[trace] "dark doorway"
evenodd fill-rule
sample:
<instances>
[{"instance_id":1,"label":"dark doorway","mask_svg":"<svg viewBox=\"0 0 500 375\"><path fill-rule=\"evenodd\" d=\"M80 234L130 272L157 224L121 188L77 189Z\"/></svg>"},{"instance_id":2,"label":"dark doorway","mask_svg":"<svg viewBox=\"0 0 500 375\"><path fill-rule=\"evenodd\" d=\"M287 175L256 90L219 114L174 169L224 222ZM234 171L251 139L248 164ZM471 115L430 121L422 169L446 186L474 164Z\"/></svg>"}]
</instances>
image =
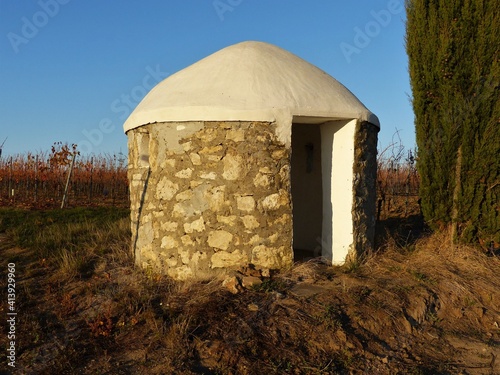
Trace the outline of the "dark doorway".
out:
<instances>
[{"instance_id":1,"label":"dark doorway","mask_svg":"<svg viewBox=\"0 0 500 375\"><path fill-rule=\"evenodd\" d=\"M321 245L323 208L321 152L321 139L320 126L312 124L292 124L291 186L293 210L293 238L294 260L298 261L314 257L321 256Z\"/></svg>"}]
</instances>

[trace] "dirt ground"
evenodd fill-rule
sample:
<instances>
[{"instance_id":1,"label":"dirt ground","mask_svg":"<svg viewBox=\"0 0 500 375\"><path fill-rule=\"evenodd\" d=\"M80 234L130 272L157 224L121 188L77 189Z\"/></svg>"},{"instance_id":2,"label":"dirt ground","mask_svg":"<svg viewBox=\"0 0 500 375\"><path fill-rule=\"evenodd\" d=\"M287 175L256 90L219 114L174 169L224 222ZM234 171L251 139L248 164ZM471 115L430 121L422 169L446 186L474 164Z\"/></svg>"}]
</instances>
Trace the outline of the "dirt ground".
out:
<instances>
[{"instance_id":1,"label":"dirt ground","mask_svg":"<svg viewBox=\"0 0 500 375\"><path fill-rule=\"evenodd\" d=\"M449 244L446 234L422 235L408 219L398 224L398 230L381 238L379 250L364 262L332 268L315 259L296 264L292 269L266 277L251 269L241 270L231 291L218 280L179 283L134 268L130 259L115 252L96 258L91 268L81 269L80 275L64 278L52 265L29 250L16 247L6 235L0 237L1 286L7 282L7 263L16 263L16 308L18 313L16 328L16 368L7 367L6 352L0 357L1 374L311 374L500 374L500 258L476 248ZM0 347L7 348L7 315L6 290L3 286Z\"/></svg>"}]
</instances>

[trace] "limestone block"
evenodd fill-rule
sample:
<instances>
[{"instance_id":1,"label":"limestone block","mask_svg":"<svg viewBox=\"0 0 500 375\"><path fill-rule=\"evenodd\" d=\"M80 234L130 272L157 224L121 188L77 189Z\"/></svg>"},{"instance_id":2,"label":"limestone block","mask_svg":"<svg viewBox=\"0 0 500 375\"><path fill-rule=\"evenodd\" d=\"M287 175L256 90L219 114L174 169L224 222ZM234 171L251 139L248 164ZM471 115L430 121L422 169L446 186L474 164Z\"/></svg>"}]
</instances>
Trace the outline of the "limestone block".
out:
<instances>
[{"instance_id":1,"label":"limestone block","mask_svg":"<svg viewBox=\"0 0 500 375\"><path fill-rule=\"evenodd\" d=\"M191 251L182 249L179 249L178 252L179 255L183 264L189 264L190 260Z\"/></svg>"},{"instance_id":2,"label":"limestone block","mask_svg":"<svg viewBox=\"0 0 500 375\"><path fill-rule=\"evenodd\" d=\"M236 294L240 292L241 290L241 286L240 286L238 278L235 276L234 276L226 278L222 283L222 286L228 289L231 293Z\"/></svg>"},{"instance_id":3,"label":"limestone block","mask_svg":"<svg viewBox=\"0 0 500 375\"><path fill-rule=\"evenodd\" d=\"M200 232L201 232L205 230L205 223L203 217L198 218L200 219L195 220L190 223L184 223L184 231L189 234L195 232L193 231Z\"/></svg>"},{"instance_id":4,"label":"limestone block","mask_svg":"<svg viewBox=\"0 0 500 375\"><path fill-rule=\"evenodd\" d=\"M162 239L161 244L161 248L166 250L175 248L178 246L178 242L171 236L164 236Z\"/></svg>"},{"instance_id":5,"label":"limestone block","mask_svg":"<svg viewBox=\"0 0 500 375\"><path fill-rule=\"evenodd\" d=\"M175 198L178 201L185 201L191 199L192 199L193 195L193 191L191 190L186 190L176 195Z\"/></svg>"},{"instance_id":6,"label":"limestone block","mask_svg":"<svg viewBox=\"0 0 500 375\"><path fill-rule=\"evenodd\" d=\"M247 255L243 253L239 250L236 250L230 253L223 251L216 252L211 258L211 268L230 268L239 267L248 263L248 259Z\"/></svg>"},{"instance_id":7,"label":"limestone block","mask_svg":"<svg viewBox=\"0 0 500 375\"><path fill-rule=\"evenodd\" d=\"M279 193L275 193L270 195L266 197L261 201L262 207L265 211L273 211L278 209L283 206L285 206L289 204L289 199L288 194L285 190L280 190Z\"/></svg>"},{"instance_id":8,"label":"limestone block","mask_svg":"<svg viewBox=\"0 0 500 375\"><path fill-rule=\"evenodd\" d=\"M198 152L201 154L215 154L220 152L224 149L223 148L221 145L216 145L218 146L205 147Z\"/></svg>"},{"instance_id":9,"label":"limestone block","mask_svg":"<svg viewBox=\"0 0 500 375\"><path fill-rule=\"evenodd\" d=\"M272 247L268 247L264 245L257 245L252 250L252 256L251 263L255 265L258 269L275 269L279 268L284 264L288 264L291 258L285 254L283 246L279 248Z\"/></svg>"},{"instance_id":10,"label":"limestone block","mask_svg":"<svg viewBox=\"0 0 500 375\"><path fill-rule=\"evenodd\" d=\"M208 245L211 247L223 250L227 250L233 238L232 234L226 231L222 230L217 230L215 231L211 231L208 236Z\"/></svg>"},{"instance_id":11,"label":"limestone block","mask_svg":"<svg viewBox=\"0 0 500 375\"><path fill-rule=\"evenodd\" d=\"M152 223L150 222L145 223L141 222L141 224L139 227L138 231L137 248L145 248L153 242L153 230Z\"/></svg>"},{"instance_id":12,"label":"limestone block","mask_svg":"<svg viewBox=\"0 0 500 375\"><path fill-rule=\"evenodd\" d=\"M165 159L165 164L170 167L173 168L175 168L176 164L176 159L167 159L166 161Z\"/></svg>"},{"instance_id":13,"label":"limestone block","mask_svg":"<svg viewBox=\"0 0 500 375\"><path fill-rule=\"evenodd\" d=\"M282 149L278 150L276 150L272 152L271 157L275 160L280 160L284 158L286 154L286 150Z\"/></svg>"},{"instance_id":14,"label":"limestone block","mask_svg":"<svg viewBox=\"0 0 500 375\"><path fill-rule=\"evenodd\" d=\"M185 234L187 235L185 235L181 237L181 242L182 240L183 245L187 246L191 246L195 244L194 242L189 235Z\"/></svg>"},{"instance_id":15,"label":"limestone block","mask_svg":"<svg viewBox=\"0 0 500 375\"><path fill-rule=\"evenodd\" d=\"M290 165L286 164L285 165L281 167L279 171L279 175L281 179L281 181L289 181L290 177Z\"/></svg>"},{"instance_id":16,"label":"limestone block","mask_svg":"<svg viewBox=\"0 0 500 375\"><path fill-rule=\"evenodd\" d=\"M193 165L200 165L202 164L200 155L196 153L190 153L189 156L191 161Z\"/></svg>"},{"instance_id":17,"label":"limestone block","mask_svg":"<svg viewBox=\"0 0 500 375\"><path fill-rule=\"evenodd\" d=\"M285 226L289 226L292 221L292 219L291 215L287 214L284 214L275 220L270 222L270 223L268 224L273 225L277 224Z\"/></svg>"},{"instance_id":18,"label":"limestone block","mask_svg":"<svg viewBox=\"0 0 500 375\"><path fill-rule=\"evenodd\" d=\"M227 180L236 180L240 178L243 173L244 167L243 165L244 161L242 156L237 154L233 155L234 154L226 154L222 160L223 164L224 171L223 172L222 177Z\"/></svg>"},{"instance_id":19,"label":"limestone block","mask_svg":"<svg viewBox=\"0 0 500 375\"><path fill-rule=\"evenodd\" d=\"M199 266L207 261L207 254L204 252L198 251L194 253L191 258L191 265L196 266L194 267L199 267Z\"/></svg>"},{"instance_id":20,"label":"limestone block","mask_svg":"<svg viewBox=\"0 0 500 375\"><path fill-rule=\"evenodd\" d=\"M217 136L215 129L211 128L205 128L205 129L199 132L198 131L197 138L198 138L202 141L208 143L214 140Z\"/></svg>"},{"instance_id":21,"label":"limestone block","mask_svg":"<svg viewBox=\"0 0 500 375\"><path fill-rule=\"evenodd\" d=\"M212 162L218 162L222 159L222 155L207 155L207 159Z\"/></svg>"},{"instance_id":22,"label":"limestone block","mask_svg":"<svg viewBox=\"0 0 500 375\"><path fill-rule=\"evenodd\" d=\"M193 169L189 168L185 168L187 169L180 170L179 172L175 173L175 176L179 178L188 179L186 178L191 178L193 171Z\"/></svg>"},{"instance_id":23,"label":"limestone block","mask_svg":"<svg viewBox=\"0 0 500 375\"><path fill-rule=\"evenodd\" d=\"M217 178L217 174L214 172L204 172L200 173L199 177L203 179L215 180Z\"/></svg>"},{"instance_id":24,"label":"limestone block","mask_svg":"<svg viewBox=\"0 0 500 375\"><path fill-rule=\"evenodd\" d=\"M173 278L174 279L182 281L185 280L189 280L187 279L193 278L194 274L193 268L187 265L184 265L180 267L176 267L168 268L167 271L167 275Z\"/></svg>"},{"instance_id":25,"label":"limestone block","mask_svg":"<svg viewBox=\"0 0 500 375\"><path fill-rule=\"evenodd\" d=\"M177 257L173 256L171 256L165 260L165 264L169 267L176 267L178 265L178 261Z\"/></svg>"},{"instance_id":26,"label":"limestone block","mask_svg":"<svg viewBox=\"0 0 500 375\"><path fill-rule=\"evenodd\" d=\"M159 182L157 185L155 195L156 199L171 200L175 195L179 189L179 185L169 180L167 177L163 177Z\"/></svg>"},{"instance_id":27,"label":"limestone block","mask_svg":"<svg viewBox=\"0 0 500 375\"><path fill-rule=\"evenodd\" d=\"M227 216L217 215L217 220L220 224L221 223L231 226L234 226L238 217L234 215Z\"/></svg>"},{"instance_id":28,"label":"limestone block","mask_svg":"<svg viewBox=\"0 0 500 375\"><path fill-rule=\"evenodd\" d=\"M205 181L197 180L193 180L191 181L190 182L190 187L193 189L205 183Z\"/></svg>"},{"instance_id":29,"label":"limestone block","mask_svg":"<svg viewBox=\"0 0 500 375\"><path fill-rule=\"evenodd\" d=\"M279 236L278 232L273 234L268 237L270 243L273 244L278 240Z\"/></svg>"},{"instance_id":30,"label":"limestone block","mask_svg":"<svg viewBox=\"0 0 500 375\"><path fill-rule=\"evenodd\" d=\"M226 134L226 140L231 140L235 142L241 142L245 140L245 130L241 129L231 129L233 130L229 130Z\"/></svg>"},{"instance_id":31,"label":"limestone block","mask_svg":"<svg viewBox=\"0 0 500 375\"><path fill-rule=\"evenodd\" d=\"M242 217L241 218L241 219L246 229L247 229L251 230L259 227L260 225L259 221L253 216L251 215L246 215Z\"/></svg>"},{"instance_id":32,"label":"limestone block","mask_svg":"<svg viewBox=\"0 0 500 375\"><path fill-rule=\"evenodd\" d=\"M247 244L252 245L261 244L263 240L258 234L256 234L251 237Z\"/></svg>"},{"instance_id":33,"label":"limestone block","mask_svg":"<svg viewBox=\"0 0 500 375\"><path fill-rule=\"evenodd\" d=\"M205 192L205 196L209 205L211 210L215 212L220 212L225 204L225 190L226 188L223 184L222 186L218 186L211 189Z\"/></svg>"},{"instance_id":34,"label":"limestone block","mask_svg":"<svg viewBox=\"0 0 500 375\"><path fill-rule=\"evenodd\" d=\"M163 231L166 231L171 232L176 231L178 227L178 223L176 222L162 222L160 226Z\"/></svg>"},{"instance_id":35,"label":"limestone block","mask_svg":"<svg viewBox=\"0 0 500 375\"><path fill-rule=\"evenodd\" d=\"M255 201L253 197L251 196L237 196L236 199L237 204L237 208L242 211L249 212L253 211L255 207Z\"/></svg>"},{"instance_id":36,"label":"limestone block","mask_svg":"<svg viewBox=\"0 0 500 375\"><path fill-rule=\"evenodd\" d=\"M262 284L262 280L258 277L254 276L244 276L241 281L241 283L243 287L248 289L255 286Z\"/></svg>"},{"instance_id":37,"label":"limestone block","mask_svg":"<svg viewBox=\"0 0 500 375\"><path fill-rule=\"evenodd\" d=\"M149 261L150 260L155 262L158 260L157 255L153 252L151 244L146 244L148 245L138 247L140 256L138 258L145 262Z\"/></svg>"},{"instance_id":38,"label":"limestone block","mask_svg":"<svg viewBox=\"0 0 500 375\"><path fill-rule=\"evenodd\" d=\"M271 178L267 175L263 174L259 172L254 178L253 181L255 187L262 187L267 188L270 186Z\"/></svg>"}]
</instances>

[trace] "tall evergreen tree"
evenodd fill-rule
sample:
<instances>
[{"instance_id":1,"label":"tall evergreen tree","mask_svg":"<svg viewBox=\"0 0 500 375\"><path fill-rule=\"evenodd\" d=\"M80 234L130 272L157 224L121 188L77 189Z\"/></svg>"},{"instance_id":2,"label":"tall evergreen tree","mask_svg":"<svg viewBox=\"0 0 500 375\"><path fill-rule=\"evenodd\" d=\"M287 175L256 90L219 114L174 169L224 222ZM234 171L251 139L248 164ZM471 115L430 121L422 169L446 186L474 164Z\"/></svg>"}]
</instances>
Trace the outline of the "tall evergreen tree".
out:
<instances>
[{"instance_id":1,"label":"tall evergreen tree","mask_svg":"<svg viewBox=\"0 0 500 375\"><path fill-rule=\"evenodd\" d=\"M406 47L409 58L409 68L412 90L418 152L417 166L421 179L421 194L422 210L425 218L433 230L451 226L454 240L473 242L477 240L500 242L500 16L497 0L406 0L407 19Z\"/></svg>"}]
</instances>

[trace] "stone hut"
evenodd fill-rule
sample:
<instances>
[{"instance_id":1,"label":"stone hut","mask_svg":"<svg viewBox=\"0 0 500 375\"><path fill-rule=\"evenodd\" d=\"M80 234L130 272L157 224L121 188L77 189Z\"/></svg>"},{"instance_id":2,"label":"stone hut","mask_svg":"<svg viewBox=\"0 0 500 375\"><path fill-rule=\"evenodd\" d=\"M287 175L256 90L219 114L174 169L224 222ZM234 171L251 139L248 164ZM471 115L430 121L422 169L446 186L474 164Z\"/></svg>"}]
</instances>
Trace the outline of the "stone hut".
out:
<instances>
[{"instance_id":1,"label":"stone hut","mask_svg":"<svg viewBox=\"0 0 500 375\"><path fill-rule=\"evenodd\" d=\"M380 121L346 87L320 69L281 48L263 42L243 42L223 49L172 75L153 88L125 122L124 129L128 137L132 235L132 244L137 264L179 279L210 276L219 272L251 265L257 269L270 270L287 267L296 259L306 256L320 256L333 264L341 264L348 258L355 258L374 247L377 136Z\"/></svg>"}]
</instances>

